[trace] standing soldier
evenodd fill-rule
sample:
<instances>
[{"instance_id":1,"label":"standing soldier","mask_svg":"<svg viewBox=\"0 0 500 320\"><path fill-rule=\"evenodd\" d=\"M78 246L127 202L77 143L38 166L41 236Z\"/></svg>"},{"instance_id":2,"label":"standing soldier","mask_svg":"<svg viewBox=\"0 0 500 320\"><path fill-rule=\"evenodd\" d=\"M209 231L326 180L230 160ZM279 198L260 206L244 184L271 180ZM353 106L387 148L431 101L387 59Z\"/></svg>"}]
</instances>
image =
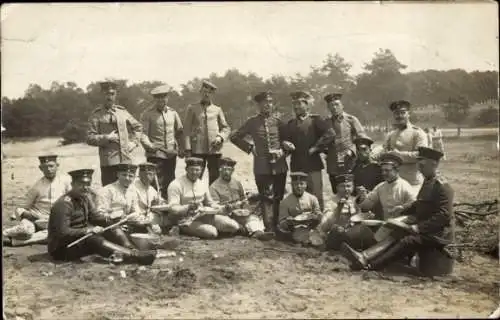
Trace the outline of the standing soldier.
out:
<instances>
[{"instance_id":1,"label":"standing soldier","mask_svg":"<svg viewBox=\"0 0 500 320\"><path fill-rule=\"evenodd\" d=\"M117 177L114 165L125 162L131 161L131 151L138 145L142 127L140 123L122 106L115 104L117 92L117 87L116 83L110 82L102 82L100 85L106 99L104 105L95 109L90 117L87 135L87 144L99 147L99 151L101 171L101 181L103 186L115 181Z\"/></svg>"},{"instance_id":2,"label":"standing soldier","mask_svg":"<svg viewBox=\"0 0 500 320\"><path fill-rule=\"evenodd\" d=\"M286 140L283 144L285 150L291 151L291 157L290 170L293 172L303 172L308 174L307 183L307 192L315 195L319 202L322 211L324 207L323 198L323 186L321 173L324 168L323 162L320 156L320 151L324 150L334 139L335 134L328 121L323 120L319 115L314 114L310 114L310 109L313 102L313 96L306 92L299 91L291 93L292 103L296 117L288 122L286 132ZM292 143L294 150L286 150Z\"/></svg>"},{"instance_id":3,"label":"standing soldier","mask_svg":"<svg viewBox=\"0 0 500 320\"><path fill-rule=\"evenodd\" d=\"M259 194L264 198L272 196L273 202L273 217L264 216L264 221L267 231L272 231L276 228L279 211L279 203L283 199L285 191L286 176L288 169L284 151L281 146L284 139L285 125L279 118L272 114L273 102L272 93L268 91L259 93L253 99L258 105L260 113L248 119L230 138L231 142L239 148L248 154L252 153L254 156L253 168L255 179ZM248 135L252 138L253 144L245 140Z\"/></svg>"},{"instance_id":4,"label":"standing soldier","mask_svg":"<svg viewBox=\"0 0 500 320\"><path fill-rule=\"evenodd\" d=\"M395 122L395 129L390 132L387 137L384 146L385 150L398 156L403 160L403 164L400 168L399 172L401 177L409 182L413 186L415 194L417 194L423 182L423 177L417 167L418 147L427 147L427 137L424 131L420 128L410 123L409 119L410 115L409 111L411 106L410 102L404 100L400 100L391 103L389 107L393 114Z\"/></svg>"},{"instance_id":5,"label":"standing soldier","mask_svg":"<svg viewBox=\"0 0 500 320\"><path fill-rule=\"evenodd\" d=\"M213 183L219 176L219 167L218 162L221 156L221 150L224 142L229 135L230 129L227 123L222 109L218 106L213 104L211 98L217 87L213 84L207 81L203 81L200 91L201 96L201 100L198 104L191 105L187 108L185 122L185 148L187 156L193 156L204 160L203 169L201 176L202 177L206 166L208 167L209 179L209 184Z\"/></svg>"},{"instance_id":6,"label":"standing soldier","mask_svg":"<svg viewBox=\"0 0 500 320\"><path fill-rule=\"evenodd\" d=\"M168 94L171 88L165 85L155 88L150 92L155 99L155 105L145 111L141 117L141 121L143 128L143 133L141 141L146 151L146 157L148 162L153 163L157 165L160 190L162 197L166 200L168 184L175 179L176 161L178 155L183 157L183 149L184 142L182 138L183 126L179 116L177 112L167 105L168 101Z\"/></svg>"},{"instance_id":7,"label":"standing soldier","mask_svg":"<svg viewBox=\"0 0 500 320\"><path fill-rule=\"evenodd\" d=\"M344 107L341 101L342 93L331 93L323 97L331 114L330 120L335 133L335 141L329 147L327 151L327 170L332 188L333 192L336 193L336 189L335 176L351 172L355 162L356 154L356 148L353 140L359 136L365 135L364 129L357 117L344 112Z\"/></svg>"},{"instance_id":8,"label":"standing soldier","mask_svg":"<svg viewBox=\"0 0 500 320\"><path fill-rule=\"evenodd\" d=\"M356 162L352 172L354 176L355 194L358 195L359 191L364 189L364 191L371 191L375 186L384 181L382 174L380 165L371 159L371 146L374 141L368 137L359 137L354 140L356 146L357 156Z\"/></svg>"}]
</instances>

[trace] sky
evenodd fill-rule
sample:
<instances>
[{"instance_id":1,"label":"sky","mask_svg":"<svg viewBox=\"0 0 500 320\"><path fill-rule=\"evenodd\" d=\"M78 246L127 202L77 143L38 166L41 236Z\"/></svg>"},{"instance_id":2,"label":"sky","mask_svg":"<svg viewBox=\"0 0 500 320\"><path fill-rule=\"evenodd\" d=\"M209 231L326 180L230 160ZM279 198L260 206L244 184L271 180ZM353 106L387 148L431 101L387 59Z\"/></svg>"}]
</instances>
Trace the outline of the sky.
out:
<instances>
[{"instance_id":1,"label":"sky","mask_svg":"<svg viewBox=\"0 0 500 320\"><path fill-rule=\"evenodd\" d=\"M91 82L111 78L127 79L131 82L160 80L176 88L195 77L206 77L213 72L221 74L232 67L244 72L254 72L265 78L275 74L291 76L297 73L307 74L312 66L319 66L329 53L338 53L353 65L351 73L356 74L362 71L364 63L369 62L378 48L387 48L393 51L398 60L408 66L407 71L430 69L498 70L498 30L497 3L493 2L462 3L310 2L204 3L200 2L190 3L54 4L10 4L1 6L1 95L13 98L21 97L31 82L48 89L52 81L74 81L83 89Z\"/></svg>"}]
</instances>

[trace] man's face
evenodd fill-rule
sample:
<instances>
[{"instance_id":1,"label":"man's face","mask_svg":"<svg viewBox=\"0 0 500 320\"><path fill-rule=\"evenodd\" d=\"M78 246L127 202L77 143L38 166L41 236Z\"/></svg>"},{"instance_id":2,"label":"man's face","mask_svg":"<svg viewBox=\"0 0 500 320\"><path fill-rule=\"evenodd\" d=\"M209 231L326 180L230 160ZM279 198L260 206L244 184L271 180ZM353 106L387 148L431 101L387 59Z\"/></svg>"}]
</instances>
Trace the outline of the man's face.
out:
<instances>
[{"instance_id":1,"label":"man's face","mask_svg":"<svg viewBox=\"0 0 500 320\"><path fill-rule=\"evenodd\" d=\"M258 103L259 111L264 114L269 114L272 112L273 106L273 98L269 96L266 97L266 98L259 102Z\"/></svg>"},{"instance_id":2,"label":"man's face","mask_svg":"<svg viewBox=\"0 0 500 320\"><path fill-rule=\"evenodd\" d=\"M202 99L202 101L210 101L212 96L212 90L204 86L202 86L200 90L200 94Z\"/></svg>"},{"instance_id":3,"label":"man's face","mask_svg":"<svg viewBox=\"0 0 500 320\"><path fill-rule=\"evenodd\" d=\"M189 180L193 182L194 182L200 178L201 177L202 167L197 165L195 166L190 166L186 167L186 174Z\"/></svg>"},{"instance_id":4,"label":"man's face","mask_svg":"<svg viewBox=\"0 0 500 320\"><path fill-rule=\"evenodd\" d=\"M220 177L226 181L230 181L233 173L234 172L234 168L230 166L224 165L222 165L219 170L220 174Z\"/></svg>"},{"instance_id":5,"label":"man's face","mask_svg":"<svg viewBox=\"0 0 500 320\"><path fill-rule=\"evenodd\" d=\"M382 176L385 181L392 181L397 175L397 171L395 167L391 164L382 164L381 167L381 172Z\"/></svg>"},{"instance_id":6,"label":"man's face","mask_svg":"<svg viewBox=\"0 0 500 320\"><path fill-rule=\"evenodd\" d=\"M139 177L142 183L147 186L151 185L154 183L156 174L155 175L155 171L152 169L144 169L139 171Z\"/></svg>"},{"instance_id":7,"label":"man's face","mask_svg":"<svg viewBox=\"0 0 500 320\"><path fill-rule=\"evenodd\" d=\"M429 177L433 176L436 172L438 166L438 162L434 160L430 159L422 158L418 160L417 165L419 170L422 174L425 177Z\"/></svg>"},{"instance_id":8,"label":"man's face","mask_svg":"<svg viewBox=\"0 0 500 320\"><path fill-rule=\"evenodd\" d=\"M308 103L306 101L300 100L292 100L292 105L296 116L302 116L306 114L310 111L310 107Z\"/></svg>"},{"instance_id":9,"label":"man's face","mask_svg":"<svg viewBox=\"0 0 500 320\"><path fill-rule=\"evenodd\" d=\"M162 96L157 96L153 99L155 99L155 102L158 108L164 108L168 103L168 99L169 101L168 95L164 95Z\"/></svg>"},{"instance_id":10,"label":"man's face","mask_svg":"<svg viewBox=\"0 0 500 320\"><path fill-rule=\"evenodd\" d=\"M115 103L116 99L116 91L112 90L111 90L104 92L105 98L105 100L107 104L111 105Z\"/></svg>"},{"instance_id":11,"label":"man's face","mask_svg":"<svg viewBox=\"0 0 500 320\"><path fill-rule=\"evenodd\" d=\"M135 177L135 172L125 171L121 172L120 171L117 175L118 177L118 181L123 187L128 188L133 181Z\"/></svg>"},{"instance_id":12,"label":"man's face","mask_svg":"<svg viewBox=\"0 0 500 320\"><path fill-rule=\"evenodd\" d=\"M393 111L393 116L396 124L406 124L409 120L410 115L408 110L404 109L395 109L397 110Z\"/></svg>"},{"instance_id":13,"label":"man's face","mask_svg":"<svg viewBox=\"0 0 500 320\"><path fill-rule=\"evenodd\" d=\"M40 164L39 168L42 172L44 176L45 177L50 180L54 179L54 178L56 175L59 165L57 162L53 161L49 161L42 164Z\"/></svg>"},{"instance_id":14,"label":"man's face","mask_svg":"<svg viewBox=\"0 0 500 320\"><path fill-rule=\"evenodd\" d=\"M307 187L307 182L302 180L295 180L293 181L292 182L292 190L295 195L300 196L304 193Z\"/></svg>"},{"instance_id":15,"label":"man's face","mask_svg":"<svg viewBox=\"0 0 500 320\"><path fill-rule=\"evenodd\" d=\"M343 113L344 108L342 102L339 100L334 100L327 103L327 106L330 112L333 116L338 116Z\"/></svg>"},{"instance_id":16,"label":"man's face","mask_svg":"<svg viewBox=\"0 0 500 320\"><path fill-rule=\"evenodd\" d=\"M350 196L353 192L354 190L354 186L353 182L342 182L344 183L339 183L337 186L337 192L340 197L346 197Z\"/></svg>"},{"instance_id":17,"label":"man's face","mask_svg":"<svg viewBox=\"0 0 500 320\"><path fill-rule=\"evenodd\" d=\"M358 159L363 162L364 161L368 160L370 158L371 150L370 146L365 144L360 144L358 145L357 146L357 151Z\"/></svg>"},{"instance_id":18,"label":"man's face","mask_svg":"<svg viewBox=\"0 0 500 320\"><path fill-rule=\"evenodd\" d=\"M91 181L84 181L78 180L76 181L72 181L72 190L78 195L85 195L89 193L91 189Z\"/></svg>"}]
</instances>

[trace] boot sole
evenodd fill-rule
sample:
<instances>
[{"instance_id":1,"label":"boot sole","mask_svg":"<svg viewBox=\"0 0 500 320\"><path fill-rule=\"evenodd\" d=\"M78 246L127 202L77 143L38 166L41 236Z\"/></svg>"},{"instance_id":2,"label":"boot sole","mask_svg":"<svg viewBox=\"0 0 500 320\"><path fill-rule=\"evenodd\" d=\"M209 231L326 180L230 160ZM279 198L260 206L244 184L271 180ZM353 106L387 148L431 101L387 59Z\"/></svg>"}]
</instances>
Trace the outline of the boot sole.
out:
<instances>
[{"instance_id":1,"label":"boot sole","mask_svg":"<svg viewBox=\"0 0 500 320\"><path fill-rule=\"evenodd\" d=\"M351 263L350 268L354 270L361 270L365 268L365 267L352 250L346 243L342 243L340 250L341 255L345 258Z\"/></svg>"}]
</instances>

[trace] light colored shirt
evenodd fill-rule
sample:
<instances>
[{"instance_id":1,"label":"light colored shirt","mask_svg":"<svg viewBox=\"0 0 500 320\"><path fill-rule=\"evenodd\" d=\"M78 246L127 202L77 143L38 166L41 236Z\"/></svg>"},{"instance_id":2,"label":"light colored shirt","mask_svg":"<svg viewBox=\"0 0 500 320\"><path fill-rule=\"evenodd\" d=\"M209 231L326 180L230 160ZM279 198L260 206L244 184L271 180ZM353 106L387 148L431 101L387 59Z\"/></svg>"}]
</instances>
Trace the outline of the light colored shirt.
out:
<instances>
[{"instance_id":1,"label":"light colored shirt","mask_svg":"<svg viewBox=\"0 0 500 320\"><path fill-rule=\"evenodd\" d=\"M198 179L194 182L188 179L186 175L184 175L171 182L167 189L168 199L168 204L171 208L171 212L176 213L185 212L188 204L197 203L206 206L211 206L215 203L210 194L208 184L202 180ZM179 221L180 225L191 219L186 217L182 217Z\"/></svg>"},{"instance_id":2,"label":"light colored shirt","mask_svg":"<svg viewBox=\"0 0 500 320\"><path fill-rule=\"evenodd\" d=\"M143 223L151 222L154 216L152 211L150 210L152 205L153 200L161 201L161 197L157 191L150 185L146 187L141 181L140 179L137 179L132 185L131 187L135 193L137 200L137 207L140 214L139 214L137 218L132 219L132 222Z\"/></svg>"},{"instance_id":3,"label":"light colored shirt","mask_svg":"<svg viewBox=\"0 0 500 320\"><path fill-rule=\"evenodd\" d=\"M396 217L398 215L390 214L388 213L397 206L402 206L406 208L410 207L413 202L416 201L416 195L413 191L413 187L405 180L399 177L391 183L384 181L379 184L370 192L368 194L366 198L360 205L361 208L366 209L371 209L379 202L382 206L385 220Z\"/></svg>"},{"instance_id":4,"label":"light colored shirt","mask_svg":"<svg viewBox=\"0 0 500 320\"><path fill-rule=\"evenodd\" d=\"M23 208L41 216L39 217L48 219L52 205L56 202L56 200L71 190L71 177L66 174L56 174L55 178L51 181L45 177L40 178L29 190L24 203Z\"/></svg>"},{"instance_id":5,"label":"light colored shirt","mask_svg":"<svg viewBox=\"0 0 500 320\"><path fill-rule=\"evenodd\" d=\"M229 181L227 181L219 177L219 178L212 183L209 188L210 194L213 200L221 204L226 204L231 202L244 200L246 197L245 192L241 183L241 182L233 178Z\"/></svg>"},{"instance_id":6,"label":"light colored shirt","mask_svg":"<svg viewBox=\"0 0 500 320\"><path fill-rule=\"evenodd\" d=\"M416 166L419 147L428 147L428 140L424 131L420 128L409 123L408 123L405 129L395 129L388 134L383 148L387 151L395 150L399 151L398 155L402 158L403 162L399 169L399 173L402 178L406 180L412 185L420 185L423 181L423 177Z\"/></svg>"},{"instance_id":7,"label":"light colored shirt","mask_svg":"<svg viewBox=\"0 0 500 320\"><path fill-rule=\"evenodd\" d=\"M98 195L97 200L97 211L102 214L109 216L111 211L123 211L123 214L126 215L139 211L138 206L138 202L136 192L134 187L130 186L126 189L120 185L118 181L114 181L116 182L109 184L102 188Z\"/></svg>"},{"instance_id":8,"label":"light colored shirt","mask_svg":"<svg viewBox=\"0 0 500 320\"><path fill-rule=\"evenodd\" d=\"M320 216L322 214L317 197L305 191L302 196L298 197L293 193L288 194L280 203L278 220L280 224L289 217L294 217L306 212L309 213Z\"/></svg>"}]
</instances>

